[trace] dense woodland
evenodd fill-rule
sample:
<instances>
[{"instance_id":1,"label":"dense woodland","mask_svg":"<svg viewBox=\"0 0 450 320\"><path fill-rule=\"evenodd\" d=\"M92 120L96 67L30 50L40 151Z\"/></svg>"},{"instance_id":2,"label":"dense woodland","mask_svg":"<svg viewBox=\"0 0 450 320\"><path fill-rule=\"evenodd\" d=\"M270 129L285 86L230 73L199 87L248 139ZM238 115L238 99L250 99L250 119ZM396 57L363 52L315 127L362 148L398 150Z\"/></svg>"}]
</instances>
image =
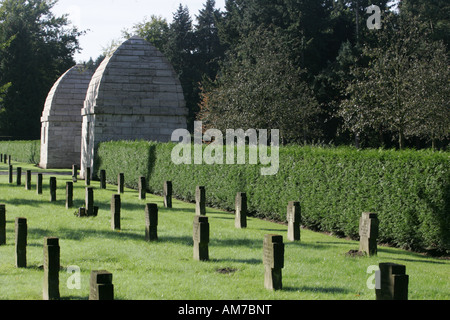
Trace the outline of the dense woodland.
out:
<instances>
[{"instance_id":1,"label":"dense woodland","mask_svg":"<svg viewBox=\"0 0 450 320\"><path fill-rule=\"evenodd\" d=\"M444 0L405 0L392 2L383 0L227 0L224 10L216 9L215 0L206 0L203 9L193 15L186 6L180 5L171 22L148 13L149 18L137 22L133 28L123 31L124 38L137 34L154 44L172 63L182 83L189 112L189 126L192 130L194 120L202 120L205 126L221 129L232 128L280 129L282 144L354 145L365 148L448 148L450 133L450 106L448 49L450 37L450 4ZM0 0L0 135L17 139L40 139L40 118L45 99L51 87L58 77L75 63L73 56L80 48L79 39L85 33L71 26L66 16L56 18L51 11L55 1L33 0ZM380 8L381 29L369 29L374 12L366 9L373 4ZM85 63L87 67L95 67L102 60L102 56Z\"/></svg>"}]
</instances>

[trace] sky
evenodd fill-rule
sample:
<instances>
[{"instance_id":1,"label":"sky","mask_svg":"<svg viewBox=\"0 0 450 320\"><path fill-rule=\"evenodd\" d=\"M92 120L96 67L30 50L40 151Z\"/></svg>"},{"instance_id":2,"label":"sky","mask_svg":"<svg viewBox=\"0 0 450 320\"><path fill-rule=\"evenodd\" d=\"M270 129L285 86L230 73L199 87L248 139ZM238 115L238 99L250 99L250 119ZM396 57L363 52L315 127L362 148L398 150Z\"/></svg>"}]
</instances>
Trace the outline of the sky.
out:
<instances>
[{"instance_id":1,"label":"sky","mask_svg":"<svg viewBox=\"0 0 450 320\"><path fill-rule=\"evenodd\" d=\"M68 13L70 22L80 30L85 30L88 32L79 38L82 51L75 54L75 58L76 62L88 61L91 57L95 60L112 41L117 41L122 40L122 30L129 29L135 24L143 21L153 15L160 16L166 19L170 23L173 18L173 14L178 8L180 4L188 7L191 17L195 23L195 17L204 6L205 0L99 0L59 0L52 10L57 17ZM224 9L225 0L216 0L216 9Z\"/></svg>"}]
</instances>

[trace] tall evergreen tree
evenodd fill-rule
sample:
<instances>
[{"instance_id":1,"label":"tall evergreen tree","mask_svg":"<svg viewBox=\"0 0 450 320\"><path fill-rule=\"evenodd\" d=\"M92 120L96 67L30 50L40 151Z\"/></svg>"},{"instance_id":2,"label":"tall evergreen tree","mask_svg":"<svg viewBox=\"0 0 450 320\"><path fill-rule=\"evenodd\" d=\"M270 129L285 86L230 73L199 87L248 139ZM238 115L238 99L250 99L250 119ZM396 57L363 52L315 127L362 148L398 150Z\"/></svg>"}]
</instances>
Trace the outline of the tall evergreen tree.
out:
<instances>
[{"instance_id":1,"label":"tall evergreen tree","mask_svg":"<svg viewBox=\"0 0 450 320\"><path fill-rule=\"evenodd\" d=\"M222 46L218 32L218 24L221 18L221 14L220 10L216 9L214 0L207 0L203 9L201 9L196 17L197 23L195 27L195 60L201 76L205 76L211 79L214 79L219 69L219 61L223 59L225 50L223 44Z\"/></svg>"},{"instance_id":2,"label":"tall evergreen tree","mask_svg":"<svg viewBox=\"0 0 450 320\"><path fill-rule=\"evenodd\" d=\"M180 4L178 9L173 15L173 20L169 27L167 34L167 41L163 48L163 52L171 63L178 74L183 88L187 107L189 111L188 122L188 128L193 129L198 100L198 86L196 82L198 71L195 66L194 59L194 50L195 50L193 26L188 7L184 7Z\"/></svg>"},{"instance_id":3,"label":"tall evergreen tree","mask_svg":"<svg viewBox=\"0 0 450 320\"><path fill-rule=\"evenodd\" d=\"M9 45L0 49L0 88L7 83L12 83L4 96L0 118L0 128L1 134L23 139L37 139L40 135L40 118L46 97L53 84L61 74L74 65L73 55L79 48L78 38L82 33L75 28L69 29L67 16L57 17L52 14L51 10L57 1L33 0L2 0L0 4L0 43L10 40Z\"/></svg>"}]
</instances>

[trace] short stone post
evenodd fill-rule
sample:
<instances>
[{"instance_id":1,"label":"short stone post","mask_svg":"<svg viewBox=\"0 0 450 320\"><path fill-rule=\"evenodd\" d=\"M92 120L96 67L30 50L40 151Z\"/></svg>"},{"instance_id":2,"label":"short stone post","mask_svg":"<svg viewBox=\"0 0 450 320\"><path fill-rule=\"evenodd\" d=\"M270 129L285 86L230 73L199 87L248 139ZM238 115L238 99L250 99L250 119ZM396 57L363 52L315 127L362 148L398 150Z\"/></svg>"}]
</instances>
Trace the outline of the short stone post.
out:
<instances>
[{"instance_id":1,"label":"short stone post","mask_svg":"<svg viewBox=\"0 0 450 320\"><path fill-rule=\"evenodd\" d=\"M235 200L235 227L238 229L242 229L247 228L247 216L248 212L247 207L247 194L245 193L237 193Z\"/></svg>"},{"instance_id":2,"label":"short stone post","mask_svg":"<svg viewBox=\"0 0 450 320\"><path fill-rule=\"evenodd\" d=\"M272 235L268 234L270 235L265 235L264 242L264 247L263 263L265 267L265 288L269 290L282 290L282 270L284 267L284 252L285 250L283 241L283 237L280 235Z\"/></svg>"},{"instance_id":3,"label":"short stone post","mask_svg":"<svg viewBox=\"0 0 450 320\"><path fill-rule=\"evenodd\" d=\"M66 209L69 209L73 207L73 193L74 183L72 182L66 182Z\"/></svg>"},{"instance_id":4,"label":"short stone post","mask_svg":"<svg viewBox=\"0 0 450 320\"><path fill-rule=\"evenodd\" d=\"M16 218L15 223L15 234L16 238L15 241L15 248L16 268L26 268L27 266L26 252L27 242L27 218Z\"/></svg>"},{"instance_id":5,"label":"short stone post","mask_svg":"<svg viewBox=\"0 0 450 320\"><path fill-rule=\"evenodd\" d=\"M88 166L85 170L85 186L90 186L91 180L91 168L89 167Z\"/></svg>"},{"instance_id":6,"label":"short stone post","mask_svg":"<svg viewBox=\"0 0 450 320\"><path fill-rule=\"evenodd\" d=\"M377 255L377 243L379 223L378 218L376 213L363 213L360 219L359 233L360 237L360 247L359 251L364 253L370 256Z\"/></svg>"},{"instance_id":7,"label":"short stone post","mask_svg":"<svg viewBox=\"0 0 450 320\"><path fill-rule=\"evenodd\" d=\"M301 218L301 207L299 202L292 201L288 203L287 211L288 231L288 235L287 237L289 241L300 241L301 239L301 233L300 229L302 216Z\"/></svg>"},{"instance_id":8,"label":"short stone post","mask_svg":"<svg viewBox=\"0 0 450 320\"><path fill-rule=\"evenodd\" d=\"M146 224L145 233L145 237L146 241L157 241L158 239L158 235L157 231L158 225L158 208L157 204L146 204L145 213L145 226Z\"/></svg>"},{"instance_id":9,"label":"short stone post","mask_svg":"<svg viewBox=\"0 0 450 320\"><path fill-rule=\"evenodd\" d=\"M112 230L120 230L121 228L121 197L118 193L117 195L113 195L111 201L111 226Z\"/></svg>"},{"instance_id":10,"label":"short stone post","mask_svg":"<svg viewBox=\"0 0 450 320\"><path fill-rule=\"evenodd\" d=\"M72 164L72 180L75 184L78 180L78 166L74 164L73 166Z\"/></svg>"},{"instance_id":11,"label":"short stone post","mask_svg":"<svg viewBox=\"0 0 450 320\"><path fill-rule=\"evenodd\" d=\"M139 179L138 185L139 191L139 199L141 200L145 200L146 198L146 178L143 176L142 175Z\"/></svg>"},{"instance_id":12,"label":"short stone post","mask_svg":"<svg viewBox=\"0 0 450 320\"><path fill-rule=\"evenodd\" d=\"M103 270L99 271L92 271L90 278L90 289L89 300L98 300L102 301L109 300L114 300L114 287L112 283L112 279L113 275L110 272Z\"/></svg>"},{"instance_id":13,"label":"short stone post","mask_svg":"<svg viewBox=\"0 0 450 320\"><path fill-rule=\"evenodd\" d=\"M165 208L172 208L172 199L173 189L172 182L170 181L165 181L164 186L164 196L164 204Z\"/></svg>"},{"instance_id":14,"label":"short stone post","mask_svg":"<svg viewBox=\"0 0 450 320\"><path fill-rule=\"evenodd\" d=\"M106 170L101 170L100 173L100 189L106 189Z\"/></svg>"},{"instance_id":15,"label":"short stone post","mask_svg":"<svg viewBox=\"0 0 450 320\"><path fill-rule=\"evenodd\" d=\"M31 190L31 186L32 172L31 170L27 170L26 173L26 180L25 189L27 190Z\"/></svg>"},{"instance_id":16,"label":"short stone post","mask_svg":"<svg viewBox=\"0 0 450 320\"><path fill-rule=\"evenodd\" d=\"M21 183L22 173L22 168L20 167L19 166L16 170L16 180L17 186L21 186L22 182Z\"/></svg>"},{"instance_id":17,"label":"short stone post","mask_svg":"<svg viewBox=\"0 0 450 320\"><path fill-rule=\"evenodd\" d=\"M13 166L11 165L9 165L9 183L12 184L13 182Z\"/></svg>"},{"instance_id":18,"label":"short stone post","mask_svg":"<svg viewBox=\"0 0 450 320\"><path fill-rule=\"evenodd\" d=\"M57 185L57 181L56 177L50 177L50 202L56 202L56 195Z\"/></svg>"},{"instance_id":19,"label":"short stone post","mask_svg":"<svg viewBox=\"0 0 450 320\"><path fill-rule=\"evenodd\" d=\"M210 232L210 228L208 220L208 217L198 215L194 217L193 230L194 252L193 256L194 260L203 261L209 261L209 248Z\"/></svg>"},{"instance_id":20,"label":"short stone post","mask_svg":"<svg viewBox=\"0 0 450 320\"><path fill-rule=\"evenodd\" d=\"M59 282L60 262L60 253L59 238L47 237L44 240L44 246L43 250L44 260L44 273L43 296L43 300L60 300Z\"/></svg>"},{"instance_id":21,"label":"short stone post","mask_svg":"<svg viewBox=\"0 0 450 320\"><path fill-rule=\"evenodd\" d=\"M86 217L87 217L86 208L83 207L78 209L77 217L81 218Z\"/></svg>"},{"instance_id":22,"label":"short stone post","mask_svg":"<svg viewBox=\"0 0 450 320\"><path fill-rule=\"evenodd\" d=\"M87 187L85 190L85 201L86 215L89 217L95 216L94 199L94 189L91 187Z\"/></svg>"},{"instance_id":23,"label":"short stone post","mask_svg":"<svg viewBox=\"0 0 450 320\"><path fill-rule=\"evenodd\" d=\"M409 277L406 273L406 266L392 263L379 263L379 277L377 278L376 289L376 300L408 300L408 293Z\"/></svg>"},{"instance_id":24,"label":"short stone post","mask_svg":"<svg viewBox=\"0 0 450 320\"><path fill-rule=\"evenodd\" d=\"M196 196L195 194L196 202L196 215L205 216L206 214L206 191L205 187L201 186L197 186L196 191Z\"/></svg>"},{"instance_id":25,"label":"short stone post","mask_svg":"<svg viewBox=\"0 0 450 320\"><path fill-rule=\"evenodd\" d=\"M124 192L124 175L123 173L119 173L118 178L118 192L119 194L123 194Z\"/></svg>"},{"instance_id":26,"label":"short stone post","mask_svg":"<svg viewBox=\"0 0 450 320\"><path fill-rule=\"evenodd\" d=\"M43 191L43 174L39 173L37 176L37 180L36 189L38 195L42 195Z\"/></svg>"},{"instance_id":27,"label":"short stone post","mask_svg":"<svg viewBox=\"0 0 450 320\"><path fill-rule=\"evenodd\" d=\"M5 245L6 245L6 205L2 204L0 204L0 246Z\"/></svg>"}]
</instances>

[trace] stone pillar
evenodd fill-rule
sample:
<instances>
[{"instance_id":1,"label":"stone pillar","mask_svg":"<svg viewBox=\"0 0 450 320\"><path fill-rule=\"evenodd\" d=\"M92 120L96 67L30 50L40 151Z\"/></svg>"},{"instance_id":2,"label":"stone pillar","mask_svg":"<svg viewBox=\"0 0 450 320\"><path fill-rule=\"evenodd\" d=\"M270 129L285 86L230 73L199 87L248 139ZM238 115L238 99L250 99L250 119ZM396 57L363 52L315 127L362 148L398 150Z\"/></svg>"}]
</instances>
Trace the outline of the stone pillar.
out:
<instances>
[{"instance_id":1,"label":"stone pillar","mask_svg":"<svg viewBox=\"0 0 450 320\"><path fill-rule=\"evenodd\" d=\"M112 230L120 230L121 228L121 196L117 194L118 195L113 195L111 201L111 226Z\"/></svg>"},{"instance_id":2,"label":"stone pillar","mask_svg":"<svg viewBox=\"0 0 450 320\"><path fill-rule=\"evenodd\" d=\"M6 205L2 204L0 204L0 246L5 245L6 245Z\"/></svg>"},{"instance_id":3,"label":"stone pillar","mask_svg":"<svg viewBox=\"0 0 450 320\"><path fill-rule=\"evenodd\" d=\"M66 182L66 209L69 209L73 207L73 182Z\"/></svg>"},{"instance_id":4,"label":"stone pillar","mask_svg":"<svg viewBox=\"0 0 450 320\"><path fill-rule=\"evenodd\" d=\"M245 193L237 193L235 200L235 227L239 229L246 228L247 228L247 216L248 212L247 207L247 194Z\"/></svg>"},{"instance_id":5,"label":"stone pillar","mask_svg":"<svg viewBox=\"0 0 450 320\"><path fill-rule=\"evenodd\" d=\"M43 191L43 174L39 173L37 176L37 178L36 191L38 195L42 195Z\"/></svg>"},{"instance_id":6,"label":"stone pillar","mask_svg":"<svg viewBox=\"0 0 450 320\"><path fill-rule=\"evenodd\" d=\"M164 184L164 204L165 208L172 208L172 197L173 191L172 182L170 181L166 181Z\"/></svg>"},{"instance_id":7,"label":"stone pillar","mask_svg":"<svg viewBox=\"0 0 450 320\"><path fill-rule=\"evenodd\" d=\"M77 217L78 216L80 218L87 217L86 208L82 208L84 207L78 209Z\"/></svg>"},{"instance_id":8,"label":"stone pillar","mask_svg":"<svg viewBox=\"0 0 450 320\"><path fill-rule=\"evenodd\" d=\"M100 188L102 189L106 189L106 172L105 170L101 170L100 173Z\"/></svg>"},{"instance_id":9,"label":"stone pillar","mask_svg":"<svg viewBox=\"0 0 450 320\"><path fill-rule=\"evenodd\" d=\"M90 186L91 176L91 168L89 167L88 166L85 170L85 176L84 174L85 180L85 184L86 186Z\"/></svg>"},{"instance_id":10,"label":"stone pillar","mask_svg":"<svg viewBox=\"0 0 450 320\"><path fill-rule=\"evenodd\" d=\"M289 241L300 241L301 239L300 224L301 226L301 209L300 204L299 202L291 201L293 202L289 202L287 210L288 232L288 237L287 237Z\"/></svg>"},{"instance_id":11,"label":"stone pillar","mask_svg":"<svg viewBox=\"0 0 450 320\"><path fill-rule=\"evenodd\" d=\"M196 202L196 215L205 216L206 214L206 191L204 186L197 186L196 191L196 196L195 194Z\"/></svg>"},{"instance_id":12,"label":"stone pillar","mask_svg":"<svg viewBox=\"0 0 450 320\"><path fill-rule=\"evenodd\" d=\"M379 223L378 218L376 213L363 213L360 219L359 233L360 237L360 247L359 251L365 253L370 256L377 255L377 243Z\"/></svg>"},{"instance_id":13,"label":"stone pillar","mask_svg":"<svg viewBox=\"0 0 450 320\"><path fill-rule=\"evenodd\" d=\"M157 226L158 228L158 208L157 204L147 204L145 210L145 222L146 226L145 231L145 237L146 241L157 241L158 239Z\"/></svg>"},{"instance_id":14,"label":"stone pillar","mask_svg":"<svg viewBox=\"0 0 450 320\"><path fill-rule=\"evenodd\" d=\"M376 300L408 300L408 293L409 277L406 273L406 266L392 263L380 263L379 278L378 276L376 287Z\"/></svg>"},{"instance_id":15,"label":"stone pillar","mask_svg":"<svg viewBox=\"0 0 450 320\"><path fill-rule=\"evenodd\" d=\"M74 183L78 181L78 167L75 163L73 166L72 164L72 179Z\"/></svg>"},{"instance_id":16,"label":"stone pillar","mask_svg":"<svg viewBox=\"0 0 450 320\"><path fill-rule=\"evenodd\" d=\"M284 249L283 237L280 235L272 235L268 234L270 235L265 235L264 242L264 247L263 263L265 267L265 288L269 290L282 290L282 270L284 267Z\"/></svg>"},{"instance_id":17,"label":"stone pillar","mask_svg":"<svg viewBox=\"0 0 450 320\"><path fill-rule=\"evenodd\" d=\"M13 166L11 165L9 165L9 183L12 184L13 182Z\"/></svg>"},{"instance_id":18,"label":"stone pillar","mask_svg":"<svg viewBox=\"0 0 450 320\"><path fill-rule=\"evenodd\" d=\"M90 289L89 300L114 300L114 287L112 283L112 279L113 275L110 272L103 270L99 271L92 271L90 278Z\"/></svg>"},{"instance_id":19,"label":"stone pillar","mask_svg":"<svg viewBox=\"0 0 450 320\"><path fill-rule=\"evenodd\" d=\"M85 201L86 215L90 217L95 216L94 201L94 189L91 187L87 187L85 190Z\"/></svg>"},{"instance_id":20,"label":"stone pillar","mask_svg":"<svg viewBox=\"0 0 450 320\"><path fill-rule=\"evenodd\" d=\"M50 202L55 202L56 200L57 181L56 177L50 177Z\"/></svg>"},{"instance_id":21,"label":"stone pillar","mask_svg":"<svg viewBox=\"0 0 450 320\"><path fill-rule=\"evenodd\" d=\"M60 252L59 239L57 238L48 237L44 239L44 275L43 296L43 300L60 300L59 283L60 261Z\"/></svg>"},{"instance_id":22,"label":"stone pillar","mask_svg":"<svg viewBox=\"0 0 450 320\"><path fill-rule=\"evenodd\" d=\"M124 175L123 173L119 173L118 178L118 192L119 194L123 194L124 192Z\"/></svg>"},{"instance_id":23,"label":"stone pillar","mask_svg":"<svg viewBox=\"0 0 450 320\"><path fill-rule=\"evenodd\" d=\"M16 218L15 223L15 237L16 235L15 244L15 248L16 268L26 268L27 266L26 252L27 242L27 219L23 218Z\"/></svg>"},{"instance_id":24,"label":"stone pillar","mask_svg":"<svg viewBox=\"0 0 450 320\"><path fill-rule=\"evenodd\" d=\"M208 217L198 215L194 217L193 230L194 252L193 256L194 260L203 261L209 261L209 248L210 232L210 228L208 220Z\"/></svg>"},{"instance_id":25,"label":"stone pillar","mask_svg":"<svg viewBox=\"0 0 450 320\"><path fill-rule=\"evenodd\" d=\"M145 200L146 198L146 178L143 176L142 175L139 179L138 185L139 189L139 199L141 200Z\"/></svg>"},{"instance_id":26,"label":"stone pillar","mask_svg":"<svg viewBox=\"0 0 450 320\"><path fill-rule=\"evenodd\" d=\"M17 186L21 186L22 182L21 184L22 168L20 167L19 166L16 170L16 180Z\"/></svg>"},{"instance_id":27,"label":"stone pillar","mask_svg":"<svg viewBox=\"0 0 450 320\"><path fill-rule=\"evenodd\" d=\"M26 182L25 189L27 190L31 190L31 186L32 172L31 170L27 170L26 173Z\"/></svg>"}]
</instances>

